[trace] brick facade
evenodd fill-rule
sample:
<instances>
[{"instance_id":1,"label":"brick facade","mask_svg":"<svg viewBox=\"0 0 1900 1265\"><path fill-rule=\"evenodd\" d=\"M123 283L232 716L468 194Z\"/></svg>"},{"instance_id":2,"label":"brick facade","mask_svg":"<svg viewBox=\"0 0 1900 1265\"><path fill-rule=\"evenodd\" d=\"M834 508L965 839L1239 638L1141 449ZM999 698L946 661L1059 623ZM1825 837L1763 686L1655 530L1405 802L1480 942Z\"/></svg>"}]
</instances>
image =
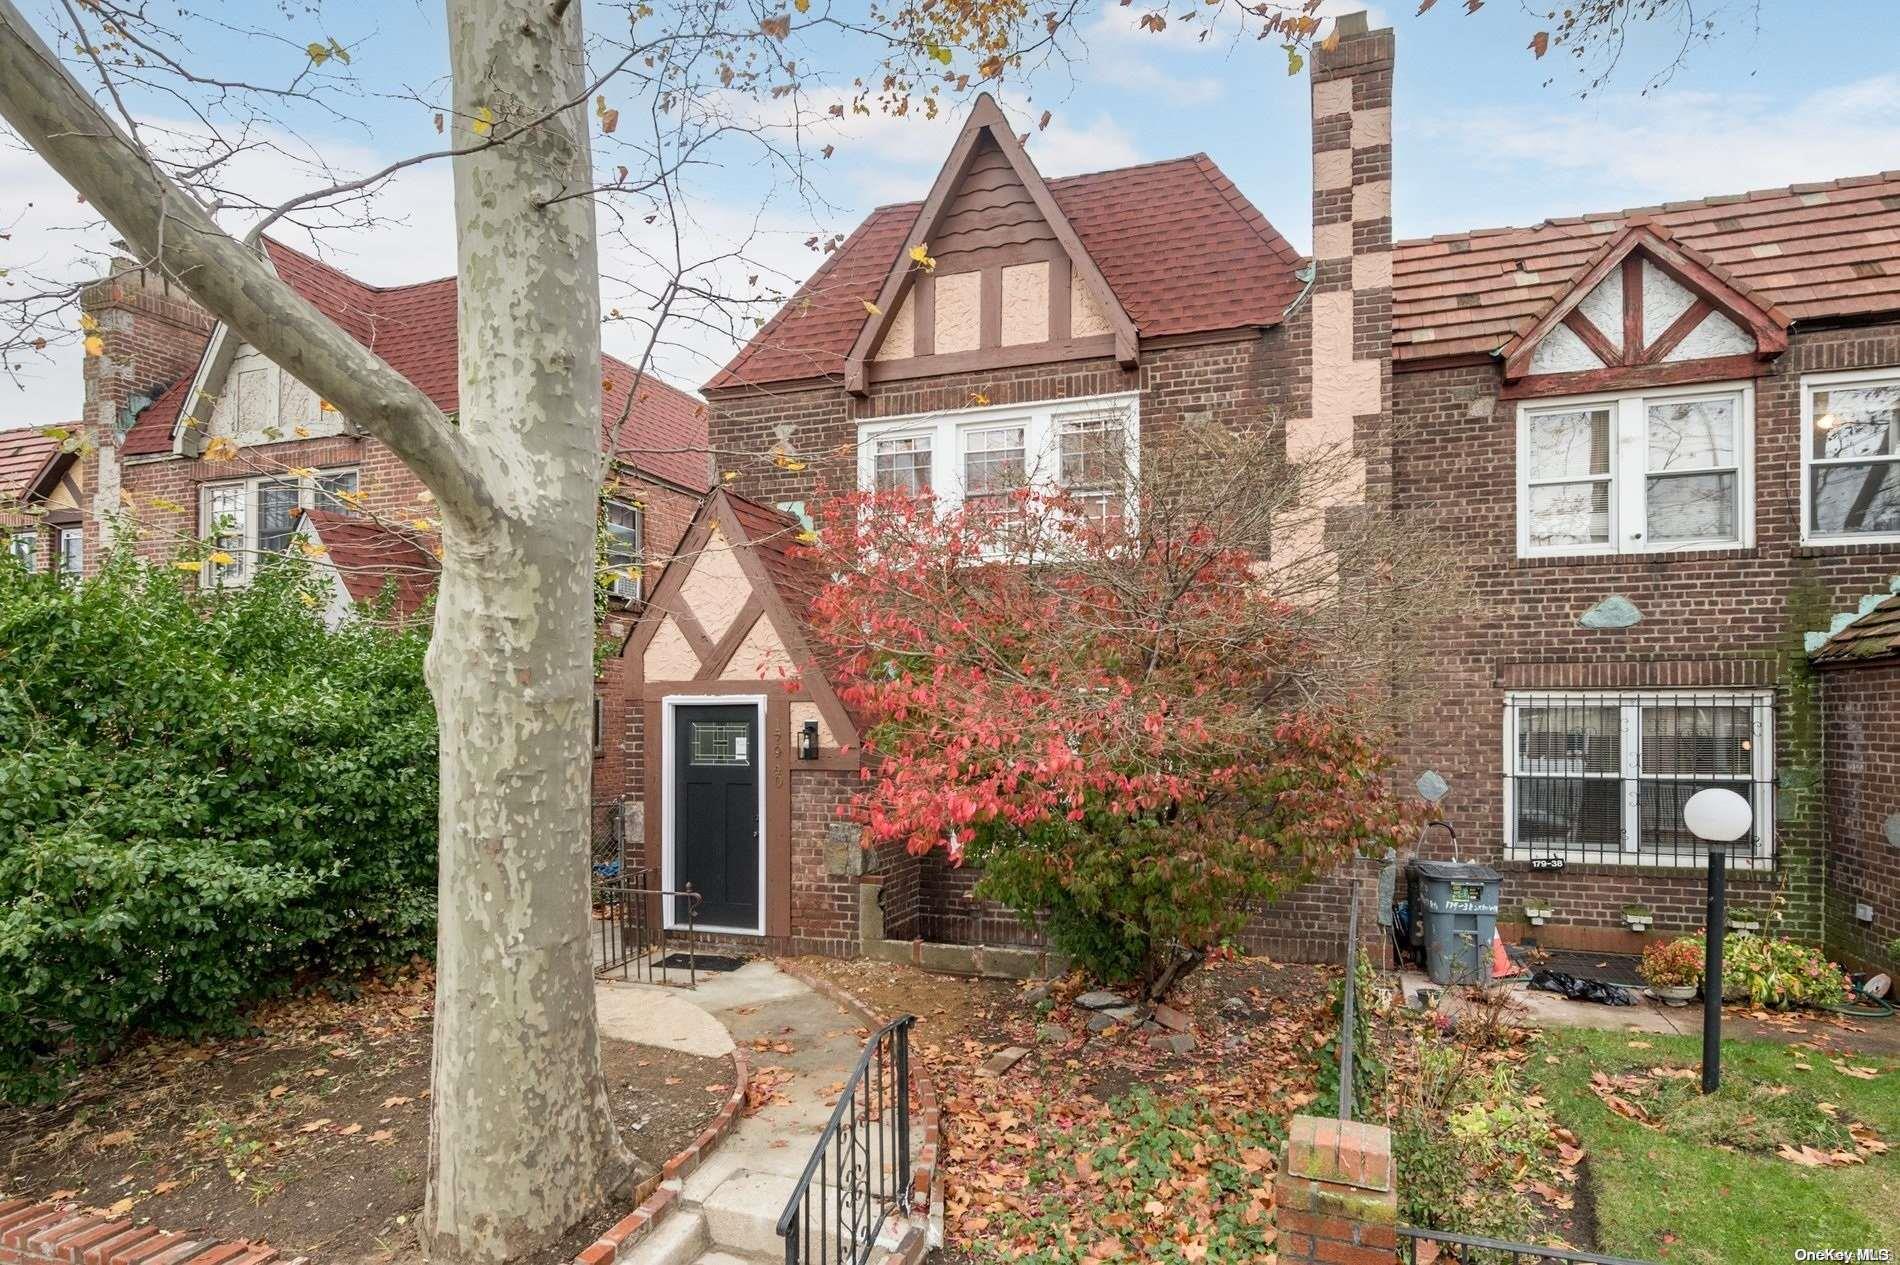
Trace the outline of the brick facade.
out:
<instances>
[{"instance_id":1,"label":"brick facade","mask_svg":"<svg viewBox=\"0 0 1900 1265\"><path fill-rule=\"evenodd\" d=\"M215 322L187 296L163 279L139 269L122 268L82 293L82 309L97 322L104 350L85 361L85 421L89 444L72 473L86 504L86 569L95 572L119 532L129 533L136 553L159 564L194 546L202 534L202 493L207 485L281 473L291 468L354 469L358 475L359 511L380 522L401 525L437 516L422 484L386 444L365 435L338 434L244 445L233 459L218 461L174 454L123 454L121 444L137 413L164 389L195 374ZM603 723L593 765L595 835L604 835L616 804L628 795L628 770L640 768L642 739L639 708L628 705L622 662L615 656L606 659L596 688ZM704 494L622 464L612 494L641 506L647 565L643 591L653 591ZM602 635L624 641L632 612L621 610L609 619ZM41 539L40 565L50 565L50 539Z\"/></svg>"},{"instance_id":2,"label":"brick facade","mask_svg":"<svg viewBox=\"0 0 1900 1265\"><path fill-rule=\"evenodd\" d=\"M1820 699L1802 639L1900 573L1900 548L1800 544L1800 380L1806 373L1900 364L1900 325L1882 325L1799 333L1756 384L1754 470L1755 544L1747 549L1595 557L1517 558L1516 404L1500 398L1500 371L1488 364L1400 372L1395 385L1397 501L1464 560L1468 589L1440 625L1421 631L1412 665L1438 700L1399 742L1401 786L1433 767L1453 784L1445 810L1458 829L1465 855L1502 865L1504 921L1532 898L1555 908L1550 925L1537 929L1541 941L1604 950L1640 948L1642 938L1622 928L1623 906L1640 903L1655 915L1654 935L1692 931L1702 925L1704 870L1572 865L1558 873L1533 873L1525 862L1503 862L1502 729L1507 689L1767 687L1776 694L1777 866L1772 874L1731 874L1730 903L1761 908L1778 889L1786 899L1785 932L1815 941L1821 937L1825 839ZM1630 600L1642 621L1621 630L1583 628L1578 618L1612 593ZM1434 852L1449 852L1437 835Z\"/></svg>"},{"instance_id":3,"label":"brick facade","mask_svg":"<svg viewBox=\"0 0 1900 1265\"><path fill-rule=\"evenodd\" d=\"M1830 955L1862 968L1900 974L1900 776L1900 658L1867 665L1832 669L1822 673L1823 750L1827 773L1827 829L1829 842L1826 882L1825 944ZM1860 921L1856 906L1871 905L1872 921Z\"/></svg>"}]
</instances>

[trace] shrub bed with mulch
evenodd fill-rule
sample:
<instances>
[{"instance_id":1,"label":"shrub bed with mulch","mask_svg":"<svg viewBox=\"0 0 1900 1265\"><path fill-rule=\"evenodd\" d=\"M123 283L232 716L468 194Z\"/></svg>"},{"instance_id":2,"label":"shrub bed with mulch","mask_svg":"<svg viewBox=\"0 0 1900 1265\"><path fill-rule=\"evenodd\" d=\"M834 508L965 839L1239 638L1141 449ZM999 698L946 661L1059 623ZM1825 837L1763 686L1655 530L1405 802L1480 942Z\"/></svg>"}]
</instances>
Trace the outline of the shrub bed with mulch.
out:
<instances>
[{"instance_id":1,"label":"shrub bed with mulch","mask_svg":"<svg viewBox=\"0 0 1900 1265\"><path fill-rule=\"evenodd\" d=\"M0 1108L0 1199L27 1198L93 1210L174 1231L268 1242L288 1255L309 1254L328 1265L420 1259L416 1230L426 1180L430 1082L432 979L426 966L414 966L343 999L321 996L268 1004L251 1015L249 1035L201 1043L147 1041L80 1075L57 1102L30 1108ZM655 1172L714 1116L733 1088L733 1063L604 1038L600 1047L615 1119L638 1164L628 1185ZM632 1208L629 1198L532 1258L532 1263L567 1261Z\"/></svg>"}]
</instances>

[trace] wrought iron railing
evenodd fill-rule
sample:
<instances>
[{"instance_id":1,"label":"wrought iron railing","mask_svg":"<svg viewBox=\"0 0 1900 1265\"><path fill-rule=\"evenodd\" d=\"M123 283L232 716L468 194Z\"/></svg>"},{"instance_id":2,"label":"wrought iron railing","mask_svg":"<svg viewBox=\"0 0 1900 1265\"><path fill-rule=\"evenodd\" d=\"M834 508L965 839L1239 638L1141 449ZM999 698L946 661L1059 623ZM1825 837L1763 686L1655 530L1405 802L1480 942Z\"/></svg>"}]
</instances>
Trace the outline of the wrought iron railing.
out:
<instances>
[{"instance_id":1,"label":"wrought iron railing","mask_svg":"<svg viewBox=\"0 0 1900 1265\"><path fill-rule=\"evenodd\" d=\"M909 1034L916 1016L906 1015L883 1026L870 1037L780 1217L776 1229L785 1245L785 1265L862 1265L872 1257L880 1233L892 1214L909 1212L911 1169L909 1126Z\"/></svg>"},{"instance_id":2,"label":"wrought iron railing","mask_svg":"<svg viewBox=\"0 0 1900 1265\"><path fill-rule=\"evenodd\" d=\"M1419 1265L1432 1260L1445 1265L1651 1265L1644 1261L1568 1249L1517 1243L1483 1237L1401 1226L1398 1230L1400 1257L1404 1265ZM1423 1244L1433 1244L1438 1254L1434 1256L1420 1251Z\"/></svg>"},{"instance_id":3,"label":"wrought iron railing","mask_svg":"<svg viewBox=\"0 0 1900 1265\"><path fill-rule=\"evenodd\" d=\"M1358 966L1360 951L1358 941L1359 881L1356 877L1350 886L1347 942L1342 990L1338 1118L1351 1121L1354 1117L1355 1041Z\"/></svg>"},{"instance_id":4,"label":"wrought iron railing","mask_svg":"<svg viewBox=\"0 0 1900 1265\"><path fill-rule=\"evenodd\" d=\"M1712 787L1732 788L1754 808L1754 828L1726 850L1726 864L1732 868L1766 869L1774 864L1775 698L1769 691L1658 690L1638 692L1512 692L1508 698L1505 783L1508 857L1550 864L1581 863L1698 867L1706 864L1707 847L1683 825L1683 805L1698 791Z\"/></svg>"},{"instance_id":5,"label":"wrought iron railing","mask_svg":"<svg viewBox=\"0 0 1900 1265\"><path fill-rule=\"evenodd\" d=\"M640 866L619 880L596 880L593 889L593 934L596 977L697 987L698 951L696 919L701 895L688 888L676 891L648 886L649 871ZM661 909L668 901L676 912L683 909L685 926L668 926Z\"/></svg>"}]
</instances>

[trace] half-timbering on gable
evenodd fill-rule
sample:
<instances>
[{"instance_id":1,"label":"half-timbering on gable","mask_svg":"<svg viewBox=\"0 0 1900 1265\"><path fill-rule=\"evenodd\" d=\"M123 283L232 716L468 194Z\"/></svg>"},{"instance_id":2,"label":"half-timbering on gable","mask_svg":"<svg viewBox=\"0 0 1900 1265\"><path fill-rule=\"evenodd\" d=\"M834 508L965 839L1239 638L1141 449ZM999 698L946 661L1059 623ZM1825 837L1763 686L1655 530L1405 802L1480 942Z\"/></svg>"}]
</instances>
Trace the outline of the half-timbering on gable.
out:
<instances>
[{"instance_id":1,"label":"half-timbering on gable","mask_svg":"<svg viewBox=\"0 0 1900 1265\"><path fill-rule=\"evenodd\" d=\"M1506 933L1602 951L1698 927L1705 852L1681 826L1681 802L1702 786L1732 786L1755 806L1755 829L1730 858L1731 902L1861 962L1890 964L1896 915L1894 740L1853 694L1891 657L1827 654L1898 582L1900 554L1900 172L1418 240L1393 240L1392 35L1351 16L1312 58L1312 255L1303 259L1205 155L1050 180L991 101L975 106L923 201L876 209L706 388L713 448L782 458L738 473L716 526L736 557L698 564L690 621L651 609L637 638L648 719L740 690L764 697L758 751L797 738L779 669L809 680L796 647L764 655L729 623L758 615L758 556L728 525L742 505L788 532L825 487L905 488L951 503L1013 478L1061 477L1063 452L1110 411L1137 446L1193 415L1213 416L1293 452L1351 445L1350 499L1367 511L1412 513L1457 550L1469 589L1416 639L1407 666L1438 699L1431 715L1395 739L1402 785L1431 768L1448 777L1461 848L1503 871ZM932 857L841 857L855 829L798 791L835 774L827 764L789 773L790 797L761 801L763 934L846 951L1034 942L1014 918L969 899L971 876ZM1314 883L1253 919L1250 943L1283 956L1334 956L1348 888L1336 877ZM649 863L693 866L699 826L660 749L645 751ZM862 867L867 895L854 946L842 881Z\"/></svg>"}]
</instances>

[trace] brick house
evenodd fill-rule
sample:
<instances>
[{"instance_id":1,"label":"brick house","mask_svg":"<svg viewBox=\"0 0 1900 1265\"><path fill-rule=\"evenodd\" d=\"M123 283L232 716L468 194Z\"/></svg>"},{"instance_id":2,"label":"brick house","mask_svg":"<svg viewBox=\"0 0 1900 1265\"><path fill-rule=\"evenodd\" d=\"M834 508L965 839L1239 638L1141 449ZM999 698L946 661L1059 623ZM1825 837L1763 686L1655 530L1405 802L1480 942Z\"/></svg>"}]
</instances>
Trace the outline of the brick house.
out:
<instances>
[{"instance_id":1,"label":"brick house","mask_svg":"<svg viewBox=\"0 0 1900 1265\"><path fill-rule=\"evenodd\" d=\"M85 560L80 487L76 481L77 424L64 426L0 431L0 531L9 554L33 572L55 568L68 575L82 572Z\"/></svg>"},{"instance_id":2,"label":"brick house","mask_svg":"<svg viewBox=\"0 0 1900 1265\"><path fill-rule=\"evenodd\" d=\"M85 445L67 475L83 502L69 529L83 533L85 567L95 567L107 545L129 531L139 554L156 561L218 553L203 565L201 583L243 584L261 559L301 544L331 579L338 611L391 590L397 617L412 615L432 593L436 574L434 512L424 488L391 451L208 316L165 279L127 266L83 292L82 309L96 322L104 350L86 360ZM637 384L632 367L603 356L602 444L618 430L618 448L602 510L612 564L626 569L613 583L606 634L622 640L711 483L704 410L698 400L648 375ZM267 257L279 276L453 415L457 402L457 283L451 278L395 287L374 287L279 243L266 241ZM624 660L608 658L596 693L594 773L597 833L623 796L627 749L639 741L619 677Z\"/></svg>"},{"instance_id":3,"label":"brick house","mask_svg":"<svg viewBox=\"0 0 1900 1265\"><path fill-rule=\"evenodd\" d=\"M1732 786L1756 806L1757 829L1731 856L1731 903L1748 913L1779 905L1784 929L1865 963L1888 963L1896 925L1895 843L1869 833L1894 812L1892 725L1863 701L1884 667L1818 672L1808 644L1900 573L1900 173L1411 241L1394 241L1391 217L1392 34L1347 17L1336 45L1312 56L1313 258L1302 259L1205 155L1045 182L992 102L978 102L924 201L875 210L705 390L714 449L788 458L738 475L727 500L789 528L823 485L926 486L951 499L1061 464L1111 404L1138 445L1199 412L1301 451L1350 440L1358 493L1329 513L1413 513L1465 559L1469 592L1411 647L1411 663L1440 701L1395 742L1403 783L1432 768L1449 778L1461 852L1502 869L1507 933L1522 934L1526 905L1540 909L1540 941L1603 950L1641 947L1624 909L1641 905L1661 935L1697 928L1706 856L1679 826L1681 801L1704 785ZM801 768L783 684L754 677L753 745L774 795L724 843L752 884L771 941L852 952L847 885L868 865L865 924L889 939L998 944L1024 938L1013 918L969 900L970 875L931 858L864 858L839 845L851 831L822 814L831 767L851 760L823 743ZM648 708L717 695L731 646L671 624L744 608L772 568L747 564L733 594L659 595L630 644L629 684ZM1252 921L1253 947L1288 957L1334 956L1343 943L1344 875L1315 883ZM690 749L645 749L646 846L659 866L710 844L680 823ZM779 673L799 675L794 597L784 597ZM925 244L935 269L912 266Z\"/></svg>"}]
</instances>

